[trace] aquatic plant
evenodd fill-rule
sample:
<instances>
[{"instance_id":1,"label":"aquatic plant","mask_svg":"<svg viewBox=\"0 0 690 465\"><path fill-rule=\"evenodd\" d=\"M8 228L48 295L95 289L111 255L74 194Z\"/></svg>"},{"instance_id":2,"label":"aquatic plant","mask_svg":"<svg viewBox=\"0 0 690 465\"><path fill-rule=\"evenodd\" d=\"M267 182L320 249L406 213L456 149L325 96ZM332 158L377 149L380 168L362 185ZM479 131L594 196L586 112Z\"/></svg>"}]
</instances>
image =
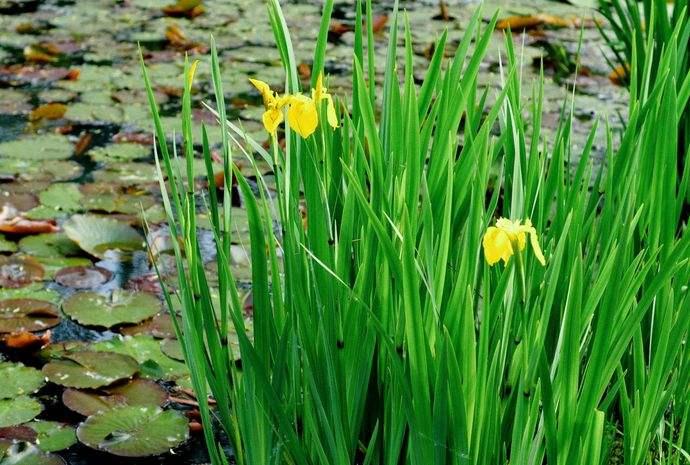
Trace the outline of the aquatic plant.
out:
<instances>
[{"instance_id":1,"label":"aquatic plant","mask_svg":"<svg viewBox=\"0 0 690 465\"><path fill-rule=\"evenodd\" d=\"M496 23L496 16L485 26L478 11L448 61L446 33L439 38L421 84L416 84L410 27L403 21L404 56L400 71L396 54L400 22L396 11L390 24L388 56L382 86L376 82L371 1L356 3L351 102L333 91L337 124L331 124L329 111L319 111L312 133L283 118L275 91L259 84L268 112L269 150L227 119L217 51L213 45L210 60L215 102L207 106L220 120L224 189L219 199L207 129L197 141L191 129L194 64L186 63L181 126L182 144L171 153L145 65L143 70L155 127L157 166L178 272L176 287L163 289L169 309L183 309L176 329L199 403L206 442L213 464L230 463L220 438L230 439L234 464L583 464L612 463L622 455L625 464L680 463L688 454L690 434L687 429L690 365L686 343L689 319L690 241L682 211L688 181L676 173L678 127L685 101L676 84L630 70L648 92L631 94L630 117L620 139L606 124L605 165L594 159L595 125L582 148L571 144L573 115L565 103L558 130L550 141L542 135L541 83L535 83L530 104L524 105L520 69L511 37L505 41L507 60L501 70L501 90L480 89L477 74ZM249 216L249 243L239 241L251 257L252 313L248 315L231 266L235 234L230 200L233 179ZM270 0L269 16L285 71L284 94L301 94L294 50L278 0ZM333 1L326 1L314 54L310 87L317 88L324 71L326 43ZM197 210L207 211L215 242L216 274L205 270L197 222ZM678 28L667 39L657 66L674 71L686 38ZM208 191L200 191L195 184L195 147L201 148ZM272 190L256 166L258 159L270 164L276 179ZM520 258L528 234L536 260ZM237 167L240 161L255 167L252 180ZM522 223L495 223L496 217L532 220ZM500 233L509 238L510 250L498 243ZM496 256L504 258L505 266L489 266ZM251 335L244 327L247 316L254 322Z\"/></svg>"}]
</instances>

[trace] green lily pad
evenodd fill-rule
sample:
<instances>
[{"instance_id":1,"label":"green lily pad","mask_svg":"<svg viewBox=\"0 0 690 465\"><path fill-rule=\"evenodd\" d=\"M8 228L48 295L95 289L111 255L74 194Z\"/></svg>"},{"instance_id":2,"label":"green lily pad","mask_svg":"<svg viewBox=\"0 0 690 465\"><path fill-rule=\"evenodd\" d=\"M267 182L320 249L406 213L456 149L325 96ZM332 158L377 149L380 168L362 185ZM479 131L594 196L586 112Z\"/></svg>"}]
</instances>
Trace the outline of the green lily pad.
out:
<instances>
[{"instance_id":1,"label":"green lily pad","mask_svg":"<svg viewBox=\"0 0 690 465\"><path fill-rule=\"evenodd\" d=\"M69 425L60 422L36 420L25 425L37 432L36 446L41 450L45 452L55 452L67 449L77 442L76 433L76 429Z\"/></svg>"},{"instance_id":2,"label":"green lily pad","mask_svg":"<svg viewBox=\"0 0 690 465\"><path fill-rule=\"evenodd\" d=\"M166 338L174 338L176 335L172 318L167 311L163 311L152 318L141 323L135 326L131 326L120 328L120 332L124 335L128 335L133 336L139 334L147 334L159 339ZM178 322L181 326L182 322L181 319L178 316Z\"/></svg>"},{"instance_id":3,"label":"green lily pad","mask_svg":"<svg viewBox=\"0 0 690 465\"><path fill-rule=\"evenodd\" d=\"M158 407L163 405L168 400L168 395L162 387L153 381L141 379L135 379L124 385L103 389L99 391L89 391L70 389L65 390L62 396L62 402L71 410L85 416L89 416L116 408L127 406L141 406Z\"/></svg>"},{"instance_id":4,"label":"green lily pad","mask_svg":"<svg viewBox=\"0 0 690 465\"><path fill-rule=\"evenodd\" d=\"M151 151L150 147L144 145L132 143L119 143L115 144L110 144L104 147L100 147L92 150L90 154L94 160L107 162L116 161L129 161L142 158L149 156Z\"/></svg>"},{"instance_id":5,"label":"green lily pad","mask_svg":"<svg viewBox=\"0 0 690 465\"><path fill-rule=\"evenodd\" d=\"M7 240L5 236L1 234L0 235L0 253L5 252L13 252L17 251L17 244L14 242Z\"/></svg>"},{"instance_id":6,"label":"green lily pad","mask_svg":"<svg viewBox=\"0 0 690 465\"><path fill-rule=\"evenodd\" d=\"M83 171L83 167L75 161L69 160L53 160L49 163L33 160L14 158L4 158L0 157L0 178L11 178L20 181L65 181L74 179L80 176Z\"/></svg>"},{"instance_id":7,"label":"green lily pad","mask_svg":"<svg viewBox=\"0 0 690 465\"><path fill-rule=\"evenodd\" d=\"M157 173L155 165L147 163L133 162L108 164L104 168L93 173L94 180L101 182L106 182L124 185L133 185L157 182Z\"/></svg>"},{"instance_id":8,"label":"green lily pad","mask_svg":"<svg viewBox=\"0 0 690 465\"><path fill-rule=\"evenodd\" d=\"M143 249L144 245L144 238L132 227L114 219L90 215L73 215L63 226L64 230L68 237L75 242L84 250L90 254L99 258L105 258L107 250L118 250L124 252L130 252Z\"/></svg>"},{"instance_id":9,"label":"green lily pad","mask_svg":"<svg viewBox=\"0 0 690 465\"><path fill-rule=\"evenodd\" d=\"M90 259L83 257L36 257L36 260L40 262L44 266L46 277L52 279L59 270L69 267L88 267L92 265L92 263Z\"/></svg>"},{"instance_id":10,"label":"green lily pad","mask_svg":"<svg viewBox=\"0 0 690 465\"><path fill-rule=\"evenodd\" d=\"M3 381L0 385L0 399L12 398L23 395L31 394L39 390L44 384L44 378L41 372L31 367L27 367L20 363L16 363L0 362L0 377Z\"/></svg>"},{"instance_id":11,"label":"green lily pad","mask_svg":"<svg viewBox=\"0 0 690 465\"><path fill-rule=\"evenodd\" d=\"M176 359L174 360L184 361L184 356L181 344L179 340L170 338L172 339L163 339L161 342L161 348L162 352L171 358Z\"/></svg>"},{"instance_id":12,"label":"green lily pad","mask_svg":"<svg viewBox=\"0 0 690 465\"><path fill-rule=\"evenodd\" d=\"M34 135L7 142L0 143L0 157L6 157L27 160L60 160L68 158L73 154L73 146L65 136L54 134L45 134L43 135Z\"/></svg>"},{"instance_id":13,"label":"green lily pad","mask_svg":"<svg viewBox=\"0 0 690 465\"><path fill-rule=\"evenodd\" d=\"M81 250L77 244L63 233L58 232L56 233L46 233L29 236L22 238L19 242L19 247L22 252L37 257L52 257L56 258L68 256L75 256L80 254Z\"/></svg>"},{"instance_id":14,"label":"green lily pad","mask_svg":"<svg viewBox=\"0 0 690 465\"><path fill-rule=\"evenodd\" d=\"M122 290L118 289L113 292L110 297L94 292L77 292L64 301L62 308L66 314L80 323L87 326L111 327L125 323L138 323L152 317L160 311L161 303L157 297L149 293Z\"/></svg>"},{"instance_id":15,"label":"green lily pad","mask_svg":"<svg viewBox=\"0 0 690 465\"><path fill-rule=\"evenodd\" d=\"M80 441L91 448L108 452L115 455L127 457L138 457L151 456L163 454L187 440L189 432L187 419L180 413L170 410L165 411L156 407L122 407L94 415L90 417L78 427L77 434Z\"/></svg>"},{"instance_id":16,"label":"green lily pad","mask_svg":"<svg viewBox=\"0 0 690 465\"><path fill-rule=\"evenodd\" d=\"M162 352L159 341L150 336L144 335L137 335L135 336L127 336L107 341L96 342L92 346L92 350L113 352L125 354L135 358L142 366L142 375L149 378L158 379L174 380L179 377L187 375L189 371L186 365L169 357Z\"/></svg>"},{"instance_id":17,"label":"green lily pad","mask_svg":"<svg viewBox=\"0 0 690 465\"><path fill-rule=\"evenodd\" d=\"M45 330L58 324L60 320L58 310L56 306L48 301L28 298L10 299L0 300L0 333L10 333L24 331L28 331L32 332Z\"/></svg>"},{"instance_id":18,"label":"green lily pad","mask_svg":"<svg viewBox=\"0 0 690 465\"><path fill-rule=\"evenodd\" d=\"M36 400L28 396L20 396L10 399L0 399L0 427L6 427L18 425L30 421L42 412L43 408L42 404Z\"/></svg>"},{"instance_id":19,"label":"green lily pad","mask_svg":"<svg viewBox=\"0 0 690 465\"><path fill-rule=\"evenodd\" d=\"M0 287L11 288L18 288L26 286L33 282L42 281L44 277L45 271L42 265L37 261L30 257L23 257L14 255L9 257L4 256L0 256Z\"/></svg>"},{"instance_id":20,"label":"green lily pad","mask_svg":"<svg viewBox=\"0 0 690 465\"><path fill-rule=\"evenodd\" d=\"M60 456L53 454L44 452L38 447L30 444L22 443L17 443L13 444L9 443L4 453L4 457L0 446L0 458L4 459L1 463L4 465L66 465L66 462Z\"/></svg>"},{"instance_id":21,"label":"green lily pad","mask_svg":"<svg viewBox=\"0 0 690 465\"><path fill-rule=\"evenodd\" d=\"M138 364L132 357L115 353L85 351L66 354L61 358L47 363L42 370L44 375L52 382L63 386L77 388L97 388L109 385L115 382L132 377L138 370Z\"/></svg>"},{"instance_id":22,"label":"green lily pad","mask_svg":"<svg viewBox=\"0 0 690 465\"><path fill-rule=\"evenodd\" d=\"M5 289L0 288L0 300L32 298L38 300L46 301L52 303L56 303L61 300L61 296L57 291L50 289L45 289L44 283L34 283L21 288Z\"/></svg>"},{"instance_id":23,"label":"green lily pad","mask_svg":"<svg viewBox=\"0 0 690 465\"><path fill-rule=\"evenodd\" d=\"M43 206L59 211L72 212L83 211L82 195L77 184L73 183L55 183L39 194L39 200Z\"/></svg>"}]
</instances>

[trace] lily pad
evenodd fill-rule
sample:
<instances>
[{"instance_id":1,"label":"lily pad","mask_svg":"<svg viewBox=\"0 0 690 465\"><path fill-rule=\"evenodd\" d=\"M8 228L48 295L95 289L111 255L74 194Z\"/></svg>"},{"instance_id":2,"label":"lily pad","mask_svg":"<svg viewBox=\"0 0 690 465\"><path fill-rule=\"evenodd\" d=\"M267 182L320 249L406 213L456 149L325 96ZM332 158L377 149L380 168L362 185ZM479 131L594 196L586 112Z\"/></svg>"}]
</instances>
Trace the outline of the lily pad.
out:
<instances>
[{"instance_id":1,"label":"lily pad","mask_svg":"<svg viewBox=\"0 0 690 465\"><path fill-rule=\"evenodd\" d=\"M94 415L90 417L78 427L77 434L80 441L91 448L108 452L115 455L129 457L143 457L163 454L187 440L189 432L188 423L183 415L175 411L169 410L165 411L156 407L122 407Z\"/></svg>"},{"instance_id":2,"label":"lily pad","mask_svg":"<svg viewBox=\"0 0 690 465\"><path fill-rule=\"evenodd\" d=\"M47 233L29 236L22 238L19 242L19 247L21 251L29 255L40 257L60 257L80 255L81 251L78 245L63 233L58 232L56 233Z\"/></svg>"},{"instance_id":3,"label":"lily pad","mask_svg":"<svg viewBox=\"0 0 690 465\"><path fill-rule=\"evenodd\" d=\"M15 299L33 298L33 299L46 301L52 303L56 303L60 301L61 297L59 293L51 289L46 289L43 283L34 283L21 288L5 289L0 288L0 300Z\"/></svg>"},{"instance_id":4,"label":"lily pad","mask_svg":"<svg viewBox=\"0 0 690 465\"><path fill-rule=\"evenodd\" d=\"M125 335L133 336L139 334L147 334L159 339L168 338L174 338L176 335L172 319L167 311L165 311L156 315L151 319L143 322L135 326L129 326L121 328L120 332ZM178 316L178 321L181 326L182 322Z\"/></svg>"},{"instance_id":5,"label":"lily pad","mask_svg":"<svg viewBox=\"0 0 690 465\"><path fill-rule=\"evenodd\" d=\"M62 160L70 157L73 151L73 146L65 136L54 134L45 134L43 135L34 135L7 142L0 143L0 157L6 157L27 160Z\"/></svg>"},{"instance_id":6,"label":"lily pad","mask_svg":"<svg viewBox=\"0 0 690 465\"><path fill-rule=\"evenodd\" d=\"M0 400L0 427L6 427L18 425L30 421L42 412L43 408L42 404L36 400L28 396L20 396L10 399L4 399Z\"/></svg>"},{"instance_id":7,"label":"lily pad","mask_svg":"<svg viewBox=\"0 0 690 465\"><path fill-rule=\"evenodd\" d=\"M107 162L112 161L134 160L149 156L151 151L150 147L139 144L131 143L117 143L94 149L90 153L94 160Z\"/></svg>"},{"instance_id":8,"label":"lily pad","mask_svg":"<svg viewBox=\"0 0 690 465\"><path fill-rule=\"evenodd\" d=\"M63 181L75 179L81 175L83 171L83 167L75 161L69 160L54 160L49 163L31 160L15 158L0 158L0 178L9 178L21 181Z\"/></svg>"},{"instance_id":9,"label":"lily pad","mask_svg":"<svg viewBox=\"0 0 690 465\"><path fill-rule=\"evenodd\" d=\"M15 256L10 257L0 256L0 287L11 288L18 288L23 287L33 282L40 281L43 279L45 272L43 267L39 262L32 258L28 257Z\"/></svg>"},{"instance_id":10,"label":"lily pad","mask_svg":"<svg viewBox=\"0 0 690 465\"><path fill-rule=\"evenodd\" d=\"M150 336L144 335L138 335L136 336L127 336L116 339L94 343L92 346L93 350L100 350L125 354L134 358L142 365L142 375L155 379L161 379L174 380L179 377L187 375L189 371L186 365L169 357L162 352L159 341Z\"/></svg>"},{"instance_id":11,"label":"lily pad","mask_svg":"<svg viewBox=\"0 0 690 465\"><path fill-rule=\"evenodd\" d=\"M55 276L55 281L60 285L77 289L91 289L103 285L111 279L112 273L104 268L98 267L91 267L78 266L62 268Z\"/></svg>"},{"instance_id":12,"label":"lily pad","mask_svg":"<svg viewBox=\"0 0 690 465\"><path fill-rule=\"evenodd\" d=\"M118 250L124 252L130 252L143 249L144 245L144 238L132 227L114 219L90 215L73 215L63 226L65 232L69 238L75 242L84 250L90 254L99 258L105 258L107 250Z\"/></svg>"},{"instance_id":13,"label":"lily pad","mask_svg":"<svg viewBox=\"0 0 690 465\"><path fill-rule=\"evenodd\" d=\"M0 379L4 380L0 384L0 399L6 399L33 393L39 390L44 384L44 378L41 372L33 368L27 367L20 363L16 363L0 362Z\"/></svg>"},{"instance_id":14,"label":"lily pad","mask_svg":"<svg viewBox=\"0 0 690 465\"><path fill-rule=\"evenodd\" d=\"M33 332L40 331L50 328L58 324L60 320L58 311L56 306L48 301L28 298L18 298L16 299L10 299L0 300L0 333L9 333L25 331Z\"/></svg>"},{"instance_id":15,"label":"lily pad","mask_svg":"<svg viewBox=\"0 0 690 465\"><path fill-rule=\"evenodd\" d=\"M0 253L3 252L15 252L17 249L17 244L14 242L7 240L4 235L0 234Z\"/></svg>"},{"instance_id":16,"label":"lily pad","mask_svg":"<svg viewBox=\"0 0 690 465\"><path fill-rule=\"evenodd\" d=\"M104 169L93 172L94 180L101 182L109 182L124 185L133 185L145 183L153 183L157 181L157 174L156 167L150 163L130 162L125 163L109 164Z\"/></svg>"},{"instance_id":17,"label":"lily pad","mask_svg":"<svg viewBox=\"0 0 690 465\"><path fill-rule=\"evenodd\" d=\"M127 406L142 406L157 407L161 406L167 401L168 395L162 387L153 381L139 379L135 379L124 385L97 391L88 391L72 389L65 390L62 396L63 403L71 410L85 416L89 416L116 408Z\"/></svg>"},{"instance_id":18,"label":"lily pad","mask_svg":"<svg viewBox=\"0 0 690 465\"><path fill-rule=\"evenodd\" d=\"M36 446L41 450L45 452L54 452L63 450L69 448L77 442L76 433L76 429L69 425L60 422L36 420L26 425L37 433Z\"/></svg>"},{"instance_id":19,"label":"lily pad","mask_svg":"<svg viewBox=\"0 0 690 465\"><path fill-rule=\"evenodd\" d=\"M44 452L36 446L24 443L17 443L15 444L9 444L3 455L0 449L0 458L3 458L2 465L66 465L66 462L60 456L53 454Z\"/></svg>"},{"instance_id":20,"label":"lily pad","mask_svg":"<svg viewBox=\"0 0 690 465\"><path fill-rule=\"evenodd\" d=\"M157 297L149 293L123 290L118 289L113 292L110 297L94 292L85 291L76 293L65 300L62 307L64 312L69 316L84 325L91 326L111 327L125 323L138 323L152 317L160 311L161 303Z\"/></svg>"},{"instance_id":21,"label":"lily pad","mask_svg":"<svg viewBox=\"0 0 690 465\"><path fill-rule=\"evenodd\" d=\"M47 363L43 368L43 374L52 382L66 387L83 388L97 388L109 385L115 382L132 377L138 370L138 363L131 357L116 353L83 351L66 354L61 358Z\"/></svg>"},{"instance_id":22,"label":"lily pad","mask_svg":"<svg viewBox=\"0 0 690 465\"><path fill-rule=\"evenodd\" d=\"M169 357L180 361L184 361L184 356L181 344L179 340L170 338L171 339L165 339L161 341L161 350Z\"/></svg>"},{"instance_id":23,"label":"lily pad","mask_svg":"<svg viewBox=\"0 0 690 465\"><path fill-rule=\"evenodd\" d=\"M39 194L39 200L43 206L56 210L70 212L77 212L83 210L82 195L77 184L73 183L55 183Z\"/></svg>"}]
</instances>

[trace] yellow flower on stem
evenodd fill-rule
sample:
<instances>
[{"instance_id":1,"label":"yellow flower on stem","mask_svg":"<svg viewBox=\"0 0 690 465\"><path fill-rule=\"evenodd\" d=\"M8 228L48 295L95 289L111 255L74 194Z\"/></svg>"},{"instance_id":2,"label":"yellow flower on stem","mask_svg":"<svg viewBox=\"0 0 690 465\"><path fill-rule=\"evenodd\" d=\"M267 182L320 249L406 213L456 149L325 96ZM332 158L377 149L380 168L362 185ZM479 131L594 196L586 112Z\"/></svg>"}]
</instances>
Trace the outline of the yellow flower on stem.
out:
<instances>
[{"instance_id":1,"label":"yellow flower on stem","mask_svg":"<svg viewBox=\"0 0 690 465\"><path fill-rule=\"evenodd\" d=\"M314 133L318 125L318 114L315 102L313 99L300 94L285 97L289 106L287 117L290 127L298 133L303 138L307 138Z\"/></svg>"},{"instance_id":2,"label":"yellow flower on stem","mask_svg":"<svg viewBox=\"0 0 690 465\"><path fill-rule=\"evenodd\" d=\"M312 98L318 106L323 100L327 100L327 119L330 126L335 129L339 126L334 104L332 96L328 93L327 89L323 85L323 74L319 74L316 84L316 87L312 89Z\"/></svg>"},{"instance_id":3,"label":"yellow flower on stem","mask_svg":"<svg viewBox=\"0 0 690 465\"><path fill-rule=\"evenodd\" d=\"M262 120L265 128L270 134L275 135L278 127L284 120L282 108L286 103L285 98L278 98L276 93L271 90L268 84L262 81L249 78L249 80L260 93L262 95L265 111L262 116Z\"/></svg>"},{"instance_id":4,"label":"yellow flower on stem","mask_svg":"<svg viewBox=\"0 0 690 465\"><path fill-rule=\"evenodd\" d=\"M513 255L524 250L526 246L526 236L529 235L532 249L538 261L544 266L545 264L545 259L539 244L537 233L530 220L525 220L523 225L518 221L513 221L503 218L497 220L496 225L488 228L483 238L483 246L485 258L490 266L492 266L501 260L506 264Z\"/></svg>"}]
</instances>

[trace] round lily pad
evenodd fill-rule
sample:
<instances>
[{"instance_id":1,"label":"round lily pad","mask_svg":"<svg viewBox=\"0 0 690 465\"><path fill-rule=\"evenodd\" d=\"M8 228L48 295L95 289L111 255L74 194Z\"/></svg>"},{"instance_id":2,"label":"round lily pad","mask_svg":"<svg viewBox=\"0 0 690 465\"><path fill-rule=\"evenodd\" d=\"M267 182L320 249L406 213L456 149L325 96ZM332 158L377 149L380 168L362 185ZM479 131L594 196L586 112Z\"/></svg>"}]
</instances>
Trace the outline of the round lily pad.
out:
<instances>
[{"instance_id":1,"label":"round lily pad","mask_svg":"<svg viewBox=\"0 0 690 465\"><path fill-rule=\"evenodd\" d=\"M37 433L37 437L35 443L38 448L45 452L55 452L69 448L77 442L76 433L76 429L69 425L60 422L36 420L26 425Z\"/></svg>"},{"instance_id":2,"label":"round lily pad","mask_svg":"<svg viewBox=\"0 0 690 465\"><path fill-rule=\"evenodd\" d=\"M21 288L0 288L0 300L13 299L18 299L31 298L39 300L47 301L51 303L58 303L61 299L60 294L51 289L46 289L44 283L33 283L29 285Z\"/></svg>"},{"instance_id":3,"label":"round lily pad","mask_svg":"<svg viewBox=\"0 0 690 465\"><path fill-rule=\"evenodd\" d=\"M176 335L172 319L167 311L155 315L152 319L143 322L135 326L129 326L121 328L120 332L125 335L133 336L139 334L148 334L156 338L174 338ZM181 326L182 322L179 317L178 321Z\"/></svg>"},{"instance_id":4,"label":"round lily pad","mask_svg":"<svg viewBox=\"0 0 690 465\"><path fill-rule=\"evenodd\" d=\"M17 249L17 245L16 243L6 239L5 235L0 234L0 253L5 252L9 252L11 253L16 251Z\"/></svg>"},{"instance_id":5,"label":"round lily pad","mask_svg":"<svg viewBox=\"0 0 690 465\"><path fill-rule=\"evenodd\" d=\"M181 344L179 340L170 338L171 339L163 339L161 342L161 350L168 356L176 360L184 361L184 356Z\"/></svg>"},{"instance_id":6,"label":"round lily pad","mask_svg":"<svg viewBox=\"0 0 690 465\"><path fill-rule=\"evenodd\" d=\"M20 363L16 363L0 362L0 379L3 381L0 384L0 399L5 399L33 393L39 390L44 385L44 378L41 372L33 368L27 367Z\"/></svg>"},{"instance_id":7,"label":"round lily pad","mask_svg":"<svg viewBox=\"0 0 690 465\"><path fill-rule=\"evenodd\" d=\"M100 267L91 267L77 266L75 267L66 267L57 272L55 276L55 281L60 285L77 289L89 289L97 287L104 284L110 280L112 276L112 272Z\"/></svg>"},{"instance_id":8,"label":"round lily pad","mask_svg":"<svg viewBox=\"0 0 690 465\"><path fill-rule=\"evenodd\" d=\"M63 226L68 237L75 242L84 250L90 254L99 258L105 258L107 250L119 250L125 252L130 252L143 249L144 245L144 238L132 227L115 219L89 215L73 215Z\"/></svg>"},{"instance_id":9,"label":"round lily pad","mask_svg":"<svg viewBox=\"0 0 690 465\"><path fill-rule=\"evenodd\" d=\"M73 146L65 136L54 134L43 134L30 136L7 142L0 143L0 157L7 157L28 160L59 160L69 158L72 154L73 150Z\"/></svg>"},{"instance_id":10,"label":"round lily pad","mask_svg":"<svg viewBox=\"0 0 690 465\"><path fill-rule=\"evenodd\" d=\"M189 431L187 419L178 412L170 410L165 411L156 407L122 407L94 415L90 417L78 427L77 434L80 441L91 448L108 452L115 455L129 457L143 457L163 454L178 446L188 438Z\"/></svg>"},{"instance_id":11,"label":"round lily pad","mask_svg":"<svg viewBox=\"0 0 690 465\"><path fill-rule=\"evenodd\" d=\"M83 211L82 195L77 184L73 183L55 183L39 194L39 200L43 206L57 210L72 212Z\"/></svg>"},{"instance_id":12,"label":"round lily pad","mask_svg":"<svg viewBox=\"0 0 690 465\"><path fill-rule=\"evenodd\" d=\"M0 157L0 178L11 178L20 181L63 181L75 179L81 175L83 171L83 167L75 161L69 160L53 160L49 163L32 160L16 158L8 158Z\"/></svg>"},{"instance_id":13,"label":"round lily pad","mask_svg":"<svg viewBox=\"0 0 690 465\"><path fill-rule=\"evenodd\" d=\"M0 256L0 287L11 288L18 288L23 287L33 282L40 281L44 278L44 267L37 261L30 257L22 257L14 255L9 257Z\"/></svg>"},{"instance_id":14,"label":"round lily pad","mask_svg":"<svg viewBox=\"0 0 690 465\"><path fill-rule=\"evenodd\" d=\"M158 313L161 308L160 302L156 296L145 292L127 291L118 289L113 292L110 297L94 292L85 291L76 293L64 301L62 308L65 313L83 325L92 326L111 327L125 323L138 323L147 319Z\"/></svg>"},{"instance_id":15,"label":"round lily pad","mask_svg":"<svg viewBox=\"0 0 690 465\"><path fill-rule=\"evenodd\" d=\"M187 375L189 371L186 365L169 357L162 352L159 341L150 336L144 335L137 335L135 336L127 336L117 339L99 342L92 344L92 350L101 350L129 355L134 358L141 364L142 376L154 379L160 379L173 380L179 377Z\"/></svg>"},{"instance_id":16,"label":"round lily pad","mask_svg":"<svg viewBox=\"0 0 690 465\"><path fill-rule=\"evenodd\" d=\"M44 452L38 447L30 444L22 443L9 443L4 453L4 458L0 449L0 458L5 459L0 463L10 465L66 465L66 462L60 456L53 454Z\"/></svg>"},{"instance_id":17,"label":"round lily pad","mask_svg":"<svg viewBox=\"0 0 690 465\"><path fill-rule=\"evenodd\" d=\"M133 160L149 156L151 151L150 147L144 145L132 143L117 143L93 149L90 153L94 160L107 162L129 160Z\"/></svg>"},{"instance_id":18,"label":"round lily pad","mask_svg":"<svg viewBox=\"0 0 690 465\"><path fill-rule=\"evenodd\" d=\"M83 351L66 354L61 358L47 363L43 368L43 374L52 382L66 387L83 388L97 388L112 384L117 381L132 377L138 370L138 365L135 359L128 356L116 353Z\"/></svg>"},{"instance_id":19,"label":"round lily pad","mask_svg":"<svg viewBox=\"0 0 690 465\"><path fill-rule=\"evenodd\" d=\"M133 185L147 183L152 183L157 181L157 173L155 165L147 163L135 162L125 162L127 163L107 164L104 168L93 173L94 179L101 182L110 182L123 185Z\"/></svg>"},{"instance_id":20,"label":"round lily pad","mask_svg":"<svg viewBox=\"0 0 690 465\"><path fill-rule=\"evenodd\" d=\"M43 409L42 404L36 400L28 396L20 396L10 399L0 399L0 427L6 427L13 426L28 422L41 413Z\"/></svg>"},{"instance_id":21,"label":"round lily pad","mask_svg":"<svg viewBox=\"0 0 690 465\"><path fill-rule=\"evenodd\" d=\"M65 390L62 396L62 400L66 407L84 416L89 416L115 408L127 406L143 406L158 407L163 405L167 400L168 396L165 390L155 382L142 379L133 379L125 385L103 389L99 391L88 391L72 389Z\"/></svg>"},{"instance_id":22,"label":"round lily pad","mask_svg":"<svg viewBox=\"0 0 690 465\"><path fill-rule=\"evenodd\" d=\"M0 333L9 333L25 331L33 332L40 331L53 327L59 323L59 315L57 307L53 304L45 300L25 298L10 299L0 300Z\"/></svg>"},{"instance_id":23,"label":"round lily pad","mask_svg":"<svg viewBox=\"0 0 690 465\"><path fill-rule=\"evenodd\" d=\"M74 256L80 254L81 250L78 245L65 234L60 232L54 233L46 233L29 236L22 238L19 242L19 247L22 252L37 257L57 257Z\"/></svg>"}]
</instances>

